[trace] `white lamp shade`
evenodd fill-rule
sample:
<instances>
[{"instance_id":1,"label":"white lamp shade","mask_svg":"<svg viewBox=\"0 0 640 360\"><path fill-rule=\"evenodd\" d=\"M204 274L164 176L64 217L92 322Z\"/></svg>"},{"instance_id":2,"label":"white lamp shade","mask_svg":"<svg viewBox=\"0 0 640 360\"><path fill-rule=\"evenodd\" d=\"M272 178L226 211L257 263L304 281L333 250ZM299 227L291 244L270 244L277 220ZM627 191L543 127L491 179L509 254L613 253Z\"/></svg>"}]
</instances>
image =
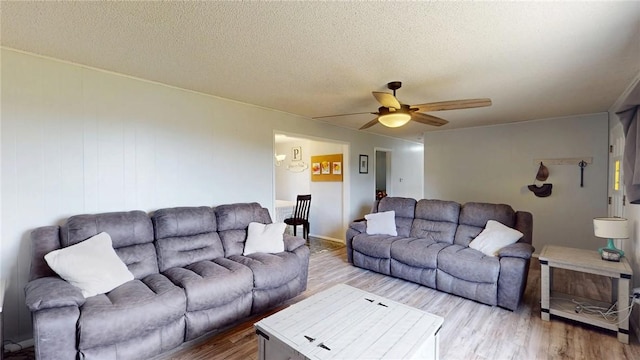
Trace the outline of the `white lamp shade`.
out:
<instances>
[{"instance_id":1,"label":"white lamp shade","mask_svg":"<svg viewBox=\"0 0 640 360\"><path fill-rule=\"evenodd\" d=\"M379 122L388 127L399 127L404 125L411 119L411 115L407 113L400 112L396 113L392 113L388 114L380 115L378 119Z\"/></svg>"},{"instance_id":2,"label":"white lamp shade","mask_svg":"<svg viewBox=\"0 0 640 360\"><path fill-rule=\"evenodd\" d=\"M607 218L593 218L594 232L595 236L601 238L620 239L629 238L628 224L628 220L624 218L607 217Z\"/></svg>"}]
</instances>

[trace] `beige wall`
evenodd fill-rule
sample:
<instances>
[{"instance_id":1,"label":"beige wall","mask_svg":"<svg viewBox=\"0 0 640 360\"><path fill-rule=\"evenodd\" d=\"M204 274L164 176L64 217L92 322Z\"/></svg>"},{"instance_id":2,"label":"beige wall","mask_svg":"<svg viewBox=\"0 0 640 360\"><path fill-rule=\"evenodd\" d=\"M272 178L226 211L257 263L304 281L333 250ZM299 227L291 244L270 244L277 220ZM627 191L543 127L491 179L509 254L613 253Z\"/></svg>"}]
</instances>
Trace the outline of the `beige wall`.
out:
<instances>
[{"instance_id":1,"label":"beige wall","mask_svg":"<svg viewBox=\"0 0 640 360\"><path fill-rule=\"evenodd\" d=\"M590 249L597 249L603 242L593 236L592 217L607 216L608 117L606 113L589 115L534 121L496 126L448 131L425 133L425 197L463 202L475 201L510 204L514 209L532 212L534 225L533 244L538 254L544 245L551 244ZM533 183L538 168L533 159L546 158L568 158L582 157L593 157L593 163L586 168L584 174L584 188L579 187L580 175L578 165L548 165L550 175L547 181L553 184L553 194L546 198L537 198L526 187Z\"/></svg>"}]
</instances>

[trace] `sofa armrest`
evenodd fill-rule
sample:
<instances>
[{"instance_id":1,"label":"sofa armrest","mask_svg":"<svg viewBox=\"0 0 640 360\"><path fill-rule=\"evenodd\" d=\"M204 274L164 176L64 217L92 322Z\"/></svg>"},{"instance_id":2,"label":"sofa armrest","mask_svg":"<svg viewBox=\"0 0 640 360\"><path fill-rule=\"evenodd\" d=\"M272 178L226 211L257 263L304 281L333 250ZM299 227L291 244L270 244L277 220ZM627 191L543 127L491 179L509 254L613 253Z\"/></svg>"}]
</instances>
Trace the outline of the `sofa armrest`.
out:
<instances>
[{"instance_id":1,"label":"sofa armrest","mask_svg":"<svg viewBox=\"0 0 640 360\"><path fill-rule=\"evenodd\" d=\"M363 220L357 220L351 223L350 222L349 228L354 230L357 232L361 233L365 233L366 231L366 227L367 225L366 220L362 219Z\"/></svg>"},{"instance_id":2,"label":"sofa armrest","mask_svg":"<svg viewBox=\"0 0 640 360\"><path fill-rule=\"evenodd\" d=\"M81 292L81 290L60 278L56 277L44 277L28 282L25 288L25 302L30 311L34 312L42 309L55 308L69 306L73 306L80 307L85 303L85 299Z\"/></svg>"},{"instance_id":3,"label":"sofa armrest","mask_svg":"<svg viewBox=\"0 0 640 360\"><path fill-rule=\"evenodd\" d=\"M349 224L348 230L347 228L345 242L347 254L347 259L349 263L353 263L353 259L352 242L354 237L358 235L366 232L366 227L367 223L363 220L357 220Z\"/></svg>"},{"instance_id":4,"label":"sofa armrest","mask_svg":"<svg viewBox=\"0 0 640 360\"><path fill-rule=\"evenodd\" d=\"M530 259L532 254L535 250L534 247L529 244L525 243L518 242L504 247L498 251L498 257L502 258L503 257L515 257L525 259Z\"/></svg>"},{"instance_id":5,"label":"sofa armrest","mask_svg":"<svg viewBox=\"0 0 640 360\"><path fill-rule=\"evenodd\" d=\"M300 237L294 236L288 234L284 234L283 237L285 247L285 251L293 251L301 246L305 245L306 244L306 240L305 239Z\"/></svg>"}]
</instances>

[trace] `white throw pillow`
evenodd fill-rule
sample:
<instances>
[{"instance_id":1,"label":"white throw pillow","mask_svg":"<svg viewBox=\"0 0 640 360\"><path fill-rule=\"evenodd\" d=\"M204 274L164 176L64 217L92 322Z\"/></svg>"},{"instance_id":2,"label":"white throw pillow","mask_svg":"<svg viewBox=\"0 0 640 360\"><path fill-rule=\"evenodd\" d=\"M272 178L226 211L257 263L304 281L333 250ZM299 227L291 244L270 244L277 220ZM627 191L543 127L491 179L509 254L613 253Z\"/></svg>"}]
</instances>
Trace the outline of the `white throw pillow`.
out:
<instances>
[{"instance_id":1,"label":"white throw pillow","mask_svg":"<svg viewBox=\"0 0 640 360\"><path fill-rule=\"evenodd\" d=\"M248 228L247 241L246 239L243 255L247 255L258 252L269 253L278 253L284 251L284 246L283 235L286 228L286 223L281 223L263 224L255 222L251 222Z\"/></svg>"},{"instance_id":2,"label":"white throw pillow","mask_svg":"<svg viewBox=\"0 0 640 360\"><path fill-rule=\"evenodd\" d=\"M49 267L65 280L71 284L81 289L82 293L85 298L108 292L130 280L135 278L124 263L118 256L112 246L112 240L107 233L103 232L74 245L48 253L44 257Z\"/></svg>"},{"instance_id":3,"label":"white throw pillow","mask_svg":"<svg viewBox=\"0 0 640 360\"><path fill-rule=\"evenodd\" d=\"M495 256L500 249L506 246L517 242L524 234L519 231L506 226L499 222L494 220L489 220L485 228L474 240L470 242L469 247L480 251L489 256Z\"/></svg>"},{"instance_id":4,"label":"white throw pillow","mask_svg":"<svg viewBox=\"0 0 640 360\"><path fill-rule=\"evenodd\" d=\"M378 234L384 234L393 236L397 236L397 233L395 219L395 211L390 211L368 214L364 216L367 221L367 226L366 230L367 234L371 235Z\"/></svg>"}]
</instances>

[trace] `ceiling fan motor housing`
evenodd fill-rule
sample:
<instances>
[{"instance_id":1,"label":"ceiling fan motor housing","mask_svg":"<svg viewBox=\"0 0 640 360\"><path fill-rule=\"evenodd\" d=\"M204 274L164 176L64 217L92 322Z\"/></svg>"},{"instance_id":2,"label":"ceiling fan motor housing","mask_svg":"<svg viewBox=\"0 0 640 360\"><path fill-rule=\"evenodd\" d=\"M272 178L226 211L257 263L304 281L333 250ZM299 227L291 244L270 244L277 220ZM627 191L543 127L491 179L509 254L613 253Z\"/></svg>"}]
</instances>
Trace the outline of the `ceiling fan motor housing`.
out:
<instances>
[{"instance_id":1,"label":"ceiling fan motor housing","mask_svg":"<svg viewBox=\"0 0 640 360\"><path fill-rule=\"evenodd\" d=\"M385 107L379 107L378 110L378 115L381 115L380 116L389 114L394 113L405 113L409 114L413 111L411 110L410 105L402 104L400 109L389 108Z\"/></svg>"},{"instance_id":2,"label":"ceiling fan motor housing","mask_svg":"<svg viewBox=\"0 0 640 360\"><path fill-rule=\"evenodd\" d=\"M396 94L396 90L402 87L402 82L398 81L392 81L394 82L389 82L387 85L388 88L393 91L393 95L395 96Z\"/></svg>"}]
</instances>

